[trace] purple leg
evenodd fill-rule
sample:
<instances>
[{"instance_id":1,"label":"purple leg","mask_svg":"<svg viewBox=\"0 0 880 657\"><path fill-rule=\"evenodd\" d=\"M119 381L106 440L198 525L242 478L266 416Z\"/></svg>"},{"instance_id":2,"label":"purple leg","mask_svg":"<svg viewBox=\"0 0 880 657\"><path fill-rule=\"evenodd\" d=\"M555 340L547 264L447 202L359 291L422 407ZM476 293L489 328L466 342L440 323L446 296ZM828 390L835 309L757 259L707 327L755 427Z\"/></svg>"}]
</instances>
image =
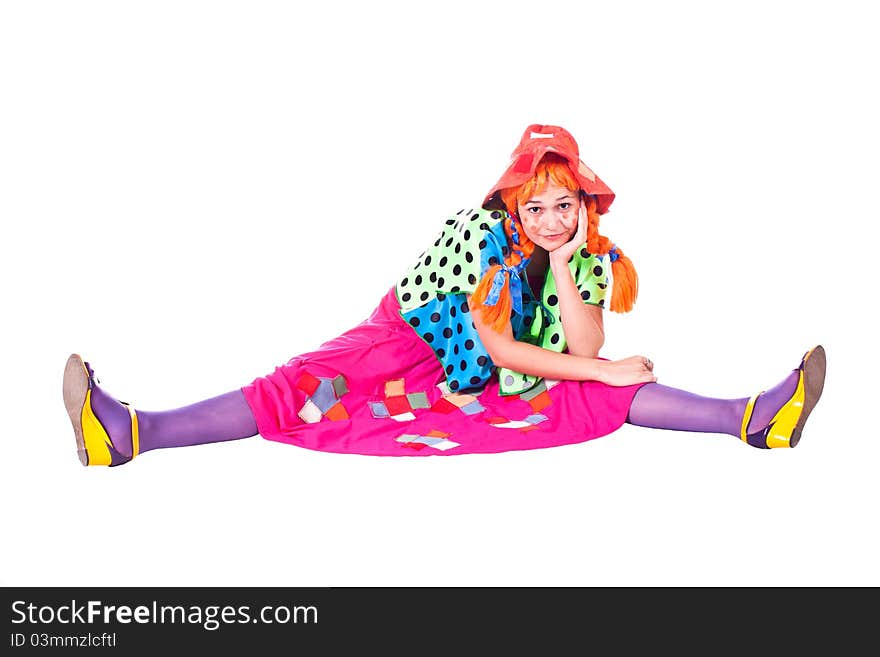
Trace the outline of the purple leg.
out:
<instances>
[{"instance_id":1,"label":"purple leg","mask_svg":"<svg viewBox=\"0 0 880 657\"><path fill-rule=\"evenodd\" d=\"M722 433L740 437L741 424L748 398L728 399L719 399L700 396L693 393L655 383L648 383L639 388L632 401L626 422L638 426L673 430L712 433ZM798 381L798 372L796 368L781 382L758 397L747 431L751 433L765 428L778 410L793 394Z\"/></svg>"},{"instance_id":2,"label":"purple leg","mask_svg":"<svg viewBox=\"0 0 880 657\"><path fill-rule=\"evenodd\" d=\"M139 449L141 453L155 449L186 446L246 438L258 434L256 422L241 390L237 389L230 392L177 409L162 411L144 411L136 408L139 433ZM115 448L124 456L130 456L132 452L130 415L125 406L99 386L92 377L93 384L91 397L92 405L96 415L108 432Z\"/></svg>"}]
</instances>

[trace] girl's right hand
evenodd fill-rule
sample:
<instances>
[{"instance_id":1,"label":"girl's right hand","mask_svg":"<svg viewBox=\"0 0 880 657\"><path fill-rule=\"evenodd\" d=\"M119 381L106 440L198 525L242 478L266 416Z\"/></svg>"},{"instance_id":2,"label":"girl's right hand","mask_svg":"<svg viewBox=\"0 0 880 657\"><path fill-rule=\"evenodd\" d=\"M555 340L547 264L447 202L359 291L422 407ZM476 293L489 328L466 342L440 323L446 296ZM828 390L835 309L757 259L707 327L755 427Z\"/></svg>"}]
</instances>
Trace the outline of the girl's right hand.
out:
<instances>
[{"instance_id":1,"label":"girl's right hand","mask_svg":"<svg viewBox=\"0 0 880 657\"><path fill-rule=\"evenodd\" d=\"M600 381L610 386L626 386L646 382L656 382L657 378L653 372L653 362L645 356L638 355L615 361L600 361Z\"/></svg>"}]
</instances>

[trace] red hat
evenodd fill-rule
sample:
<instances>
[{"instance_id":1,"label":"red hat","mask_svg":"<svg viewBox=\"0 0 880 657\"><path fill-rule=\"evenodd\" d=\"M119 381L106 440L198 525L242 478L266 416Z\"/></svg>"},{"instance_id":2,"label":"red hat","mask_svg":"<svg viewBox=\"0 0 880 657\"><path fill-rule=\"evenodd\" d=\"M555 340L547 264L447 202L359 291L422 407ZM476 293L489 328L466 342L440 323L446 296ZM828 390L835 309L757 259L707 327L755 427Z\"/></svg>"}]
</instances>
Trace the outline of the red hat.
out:
<instances>
[{"instance_id":1,"label":"red hat","mask_svg":"<svg viewBox=\"0 0 880 657\"><path fill-rule=\"evenodd\" d=\"M603 215L608 209L616 195L580 159L578 145L569 132L559 126L532 124L525 130L518 146L512 154L511 164L486 197L484 204L500 189L518 186L532 177L538 164L546 152L555 152L567 159L571 169L584 192L595 196L597 201L597 211Z\"/></svg>"}]
</instances>

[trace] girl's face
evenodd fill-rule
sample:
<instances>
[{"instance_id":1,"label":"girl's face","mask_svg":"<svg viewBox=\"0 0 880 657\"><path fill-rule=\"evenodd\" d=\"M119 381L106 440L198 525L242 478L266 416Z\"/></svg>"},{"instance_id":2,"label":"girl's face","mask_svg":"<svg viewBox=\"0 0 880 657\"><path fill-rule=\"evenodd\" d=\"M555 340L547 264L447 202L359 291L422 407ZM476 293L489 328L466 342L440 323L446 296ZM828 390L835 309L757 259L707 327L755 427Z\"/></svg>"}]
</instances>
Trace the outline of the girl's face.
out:
<instances>
[{"instance_id":1,"label":"girl's face","mask_svg":"<svg viewBox=\"0 0 880 657\"><path fill-rule=\"evenodd\" d=\"M555 185L552 181L548 181L547 188L541 193L535 193L523 203L518 205L518 213L524 232L532 242L548 251L552 251L569 241L577 229L580 200L578 192L573 192L564 187Z\"/></svg>"}]
</instances>

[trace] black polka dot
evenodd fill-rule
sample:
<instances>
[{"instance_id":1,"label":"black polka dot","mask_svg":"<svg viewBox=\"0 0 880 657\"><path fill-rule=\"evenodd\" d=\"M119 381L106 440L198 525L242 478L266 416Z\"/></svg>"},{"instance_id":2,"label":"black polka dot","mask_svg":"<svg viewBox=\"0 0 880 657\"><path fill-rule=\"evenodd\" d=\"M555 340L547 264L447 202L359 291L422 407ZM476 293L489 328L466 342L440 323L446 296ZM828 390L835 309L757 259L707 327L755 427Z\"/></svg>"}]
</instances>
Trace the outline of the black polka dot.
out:
<instances>
[{"instance_id":1,"label":"black polka dot","mask_svg":"<svg viewBox=\"0 0 880 657\"><path fill-rule=\"evenodd\" d=\"M580 297L581 295L582 300L587 300L591 297L590 291L586 290L582 292L581 291Z\"/></svg>"},{"instance_id":2,"label":"black polka dot","mask_svg":"<svg viewBox=\"0 0 880 657\"><path fill-rule=\"evenodd\" d=\"M593 268L593 272L596 277L597 275L597 277L602 275L603 271L602 267L597 265Z\"/></svg>"},{"instance_id":3,"label":"black polka dot","mask_svg":"<svg viewBox=\"0 0 880 657\"><path fill-rule=\"evenodd\" d=\"M444 286L445 280L443 277L440 277L437 282L437 287L441 288Z\"/></svg>"},{"instance_id":4,"label":"black polka dot","mask_svg":"<svg viewBox=\"0 0 880 657\"><path fill-rule=\"evenodd\" d=\"M485 222L480 224L480 229L486 231L490 229L489 225Z\"/></svg>"},{"instance_id":5,"label":"black polka dot","mask_svg":"<svg viewBox=\"0 0 880 657\"><path fill-rule=\"evenodd\" d=\"M459 382L454 380L453 380L449 382L448 387L453 391L457 390L459 387Z\"/></svg>"},{"instance_id":6,"label":"black polka dot","mask_svg":"<svg viewBox=\"0 0 880 657\"><path fill-rule=\"evenodd\" d=\"M549 306L554 306L558 303L558 299L556 295L550 295L547 301Z\"/></svg>"},{"instance_id":7,"label":"black polka dot","mask_svg":"<svg viewBox=\"0 0 880 657\"><path fill-rule=\"evenodd\" d=\"M453 305L451 305L449 310L450 314L452 317L456 317L457 314L457 310L455 306Z\"/></svg>"},{"instance_id":8,"label":"black polka dot","mask_svg":"<svg viewBox=\"0 0 880 657\"><path fill-rule=\"evenodd\" d=\"M471 218L472 221L477 220L480 218L479 215L480 214L473 214Z\"/></svg>"},{"instance_id":9,"label":"black polka dot","mask_svg":"<svg viewBox=\"0 0 880 657\"><path fill-rule=\"evenodd\" d=\"M470 350L473 349L474 345L474 341L471 339L467 339L464 344L466 350Z\"/></svg>"},{"instance_id":10,"label":"black polka dot","mask_svg":"<svg viewBox=\"0 0 880 657\"><path fill-rule=\"evenodd\" d=\"M467 368L467 364L466 360L461 360L459 366L462 371L466 370Z\"/></svg>"},{"instance_id":11,"label":"black polka dot","mask_svg":"<svg viewBox=\"0 0 880 657\"><path fill-rule=\"evenodd\" d=\"M419 262L415 265L414 269L418 269L421 265L423 263Z\"/></svg>"},{"instance_id":12,"label":"black polka dot","mask_svg":"<svg viewBox=\"0 0 880 657\"><path fill-rule=\"evenodd\" d=\"M460 350L458 344L455 344L453 348L453 353L456 355L458 355Z\"/></svg>"},{"instance_id":13,"label":"black polka dot","mask_svg":"<svg viewBox=\"0 0 880 657\"><path fill-rule=\"evenodd\" d=\"M580 255L584 258L588 258L590 254L586 248L582 248L580 251Z\"/></svg>"},{"instance_id":14,"label":"black polka dot","mask_svg":"<svg viewBox=\"0 0 880 657\"><path fill-rule=\"evenodd\" d=\"M434 243L434 247L439 246L440 243L442 238L438 238Z\"/></svg>"},{"instance_id":15,"label":"black polka dot","mask_svg":"<svg viewBox=\"0 0 880 657\"><path fill-rule=\"evenodd\" d=\"M447 247L451 245L453 241L453 237L451 237L445 242L445 246Z\"/></svg>"},{"instance_id":16,"label":"black polka dot","mask_svg":"<svg viewBox=\"0 0 880 657\"><path fill-rule=\"evenodd\" d=\"M460 308L461 312L464 313L468 313L469 309L467 301L465 301L461 303Z\"/></svg>"},{"instance_id":17,"label":"black polka dot","mask_svg":"<svg viewBox=\"0 0 880 657\"><path fill-rule=\"evenodd\" d=\"M426 266L431 264L431 257L430 255L425 258L424 263Z\"/></svg>"},{"instance_id":18,"label":"black polka dot","mask_svg":"<svg viewBox=\"0 0 880 657\"><path fill-rule=\"evenodd\" d=\"M451 337L453 333L451 328L447 327L445 328L444 328L442 332L444 337L448 339L449 338Z\"/></svg>"},{"instance_id":19,"label":"black polka dot","mask_svg":"<svg viewBox=\"0 0 880 657\"><path fill-rule=\"evenodd\" d=\"M429 297L430 296L428 292L424 292L420 295L420 298L422 301L426 301Z\"/></svg>"},{"instance_id":20,"label":"black polka dot","mask_svg":"<svg viewBox=\"0 0 880 657\"><path fill-rule=\"evenodd\" d=\"M560 335L558 333L554 333L551 337L550 341L553 345L558 343L560 339Z\"/></svg>"},{"instance_id":21,"label":"black polka dot","mask_svg":"<svg viewBox=\"0 0 880 657\"><path fill-rule=\"evenodd\" d=\"M506 375L504 380L505 384L509 386L514 384L514 379L512 375Z\"/></svg>"},{"instance_id":22,"label":"black polka dot","mask_svg":"<svg viewBox=\"0 0 880 657\"><path fill-rule=\"evenodd\" d=\"M462 332L463 328L461 323L458 323L456 327L456 333L460 335Z\"/></svg>"},{"instance_id":23,"label":"black polka dot","mask_svg":"<svg viewBox=\"0 0 880 657\"><path fill-rule=\"evenodd\" d=\"M439 321L441 316L438 312L433 312L430 317L430 320L435 323Z\"/></svg>"},{"instance_id":24,"label":"black polka dot","mask_svg":"<svg viewBox=\"0 0 880 657\"><path fill-rule=\"evenodd\" d=\"M408 284L408 278L404 278L401 282L401 286L404 287Z\"/></svg>"},{"instance_id":25,"label":"black polka dot","mask_svg":"<svg viewBox=\"0 0 880 657\"><path fill-rule=\"evenodd\" d=\"M491 217L494 219L498 219L501 217L501 213L498 211L496 210L491 213Z\"/></svg>"},{"instance_id":26,"label":"black polka dot","mask_svg":"<svg viewBox=\"0 0 880 657\"><path fill-rule=\"evenodd\" d=\"M497 257L493 256L489 258L488 263L491 266L499 264L499 260Z\"/></svg>"},{"instance_id":27,"label":"black polka dot","mask_svg":"<svg viewBox=\"0 0 880 657\"><path fill-rule=\"evenodd\" d=\"M464 235L463 233L464 240L469 240L471 236L471 234L469 230L465 230Z\"/></svg>"},{"instance_id":28,"label":"black polka dot","mask_svg":"<svg viewBox=\"0 0 880 657\"><path fill-rule=\"evenodd\" d=\"M441 267L445 266L448 260L446 256L444 256L440 259L439 264L440 268Z\"/></svg>"},{"instance_id":29,"label":"black polka dot","mask_svg":"<svg viewBox=\"0 0 880 657\"><path fill-rule=\"evenodd\" d=\"M468 263L469 263L473 262L474 258L473 254L469 251L465 253L465 258Z\"/></svg>"},{"instance_id":30,"label":"black polka dot","mask_svg":"<svg viewBox=\"0 0 880 657\"><path fill-rule=\"evenodd\" d=\"M446 296L446 295L442 293L438 293L437 295L437 299L442 302L443 301L445 300Z\"/></svg>"},{"instance_id":31,"label":"black polka dot","mask_svg":"<svg viewBox=\"0 0 880 657\"><path fill-rule=\"evenodd\" d=\"M408 293L404 293L401 298L405 302L409 301L411 298L411 294L407 292Z\"/></svg>"},{"instance_id":32,"label":"black polka dot","mask_svg":"<svg viewBox=\"0 0 880 657\"><path fill-rule=\"evenodd\" d=\"M509 248L506 246L502 246L502 253L504 257L508 256L509 252Z\"/></svg>"},{"instance_id":33,"label":"black polka dot","mask_svg":"<svg viewBox=\"0 0 880 657\"><path fill-rule=\"evenodd\" d=\"M486 248L487 244L486 240L481 240L478 245L479 248L482 249Z\"/></svg>"},{"instance_id":34,"label":"black polka dot","mask_svg":"<svg viewBox=\"0 0 880 657\"><path fill-rule=\"evenodd\" d=\"M450 364L450 365L447 366L445 371L447 375L451 374L454 370L454 366Z\"/></svg>"},{"instance_id":35,"label":"black polka dot","mask_svg":"<svg viewBox=\"0 0 880 657\"><path fill-rule=\"evenodd\" d=\"M482 355L477 358L477 362L480 366L484 366L487 364L488 360L487 356Z\"/></svg>"},{"instance_id":36,"label":"black polka dot","mask_svg":"<svg viewBox=\"0 0 880 657\"><path fill-rule=\"evenodd\" d=\"M461 245L460 243L456 243L454 250L455 254L459 254L461 250Z\"/></svg>"},{"instance_id":37,"label":"black polka dot","mask_svg":"<svg viewBox=\"0 0 880 657\"><path fill-rule=\"evenodd\" d=\"M523 322L524 322L526 326L531 326L535 318L529 315L527 315L523 318Z\"/></svg>"},{"instance_id":38,"label":"black polka dot","mask_svg":"<svg viewBox=\"0 0 880 657\"><path fill-rule=\"evenodd\" d=\"M430 277L429 277L431 282L435 282L437 278L437 276L435 272L431 272Z\"/></svg>"},{"instance_id":39,"label":"black polka dot","mask_svg":"<svg viewBox=\"0 0 880 657\"><path fill-rule=\"evenodd\" d=\"M549 316L545 316L544 319L544 326L547 327L550 325L550 318Z\"/></svg>"},{"instance_id":40,"label":"black polka dot","mask_svg":"<svg viewBox=\"0 0 880 657\"><path fill-rule=\"evenodd\" d=\"M600 299L599 304L600 306L604 306L605 299Z\"/></svg>"},{"instance_id":41,"label":"black polka dot","mask_svg":"<svg viewBox=\"0 0 880 657\"><path fill-rule=\"evenodd\" d=\"M455 223L457 221L454 219L449 219L445 222L447 226L448 225L451 225ZM464 210L460 211L456 214L459 214Z\"/></svg>"},{"instance_id":42,"label":"black polka dot","mask_svg":"<svg viewBox=\"0 0 880 657\"><path fill-rule=\"evenodd\" d=\"M433 341L434 337L432 333L428 332L423 335L423 337L426 342L430 343Z\"/></svg>"},{"instance_id":43,"label":"black polka dot","mask_svg":"<svg viewBox=\"0 0 880 657\"><path fill-rule=\"evenodd\" d=\"M608 284L603 283L599 283L596 285L600 288L598 289L606 289L607 285Z\"/></svg>"},{"instance_id":44,"label":"black polka dot","mask_svg":"<svg viewBox=\"0 0 880 657\"><path fill-rule=\"evenodd\" d=\"M471 285L476 284L477 280L475 275L471 274L468 276L468 280Z\"/></svg>"},{"instance_id":45,"label":"black polka dot","mask_svg":"<svg viewBox=\"0 0 880 657\"><path fill-rule=\"evenodd\" d=\"M453 268L453 274L457 276L460 275L461 271L461 266L457 263Z\"/></svg>"},{"instance_id":46,"label":"black polka dot","mask_svg":"<svg viewBox=\"0 0 880 657\"><path fill-rule=\"evenodd\" d=\"M480 383L481 379L480 377L476 376L472 376L470 379L470 383L473 385Z\"/></svg>"},{"instance_id":47,"label":"black polka dot","mask_svg":"<svg viewBox=\"0 0 880 657\"><path fill-rule=\"evenodd\" d=\"M411 325L415 327L419 326L420 322L419 318L417 317L413 317L409 320Z\"/></svg>"},{"instance_id":48,"label":"black polka dot","mask_svg":"<svg viewBox=\"0 0 880 657\"><path fill-rule=\"evenodd\" d=\"M573 255L569 257L568 262L569 263L571 263L573 261L574 257L574 255Z\"/></svg>"},{"instance_id":49,"label":"black polka dot","mask_svg":"<svg viewBox=\"0 0 880 657\"><path fill-rule=\"evenodd\" d=\"M416 285L421 285L423 280L421 275L416 276L416 277L414 281Z\"/></svg>"},{"instance_id":50,"label":"black polka dot","mask_svg":"<svg viewBox=\"0 0 880 657\"><path fill-rule=\"evenodd\" d=\"M458 286L453 286L450 291L450 293L455 294L459 293L460 291L460 287Z\"/></svg>"}]
</instances>

